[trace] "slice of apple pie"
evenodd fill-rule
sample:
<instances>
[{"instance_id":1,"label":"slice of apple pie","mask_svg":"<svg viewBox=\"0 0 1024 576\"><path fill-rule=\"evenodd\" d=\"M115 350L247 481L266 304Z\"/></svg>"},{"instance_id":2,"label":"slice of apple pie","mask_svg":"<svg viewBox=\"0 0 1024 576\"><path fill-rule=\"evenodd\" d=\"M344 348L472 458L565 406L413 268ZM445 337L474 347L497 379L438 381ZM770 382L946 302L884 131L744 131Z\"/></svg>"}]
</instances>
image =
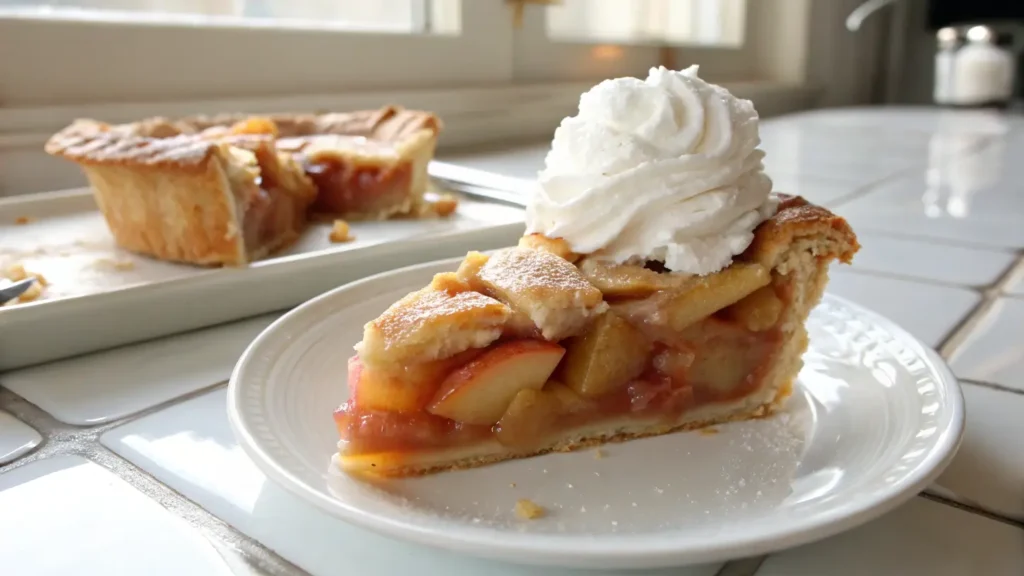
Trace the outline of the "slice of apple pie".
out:
<instances>
[{"instance_id":1,"label":"slice of apple pie","mask_svg":"<svg viewBox=\"0 0 1024 576\"><path fill-rule=\"evenodd\" d=\"M472 467L512 459L685 430L767 415L788 396L808 342L804 322L823 293L831 260L850 261L859 244L845 220L800 198L782 196L776 213L755 227L752 243L725 268L705 275L669 272L659 262L615 264L573 253L566 241L535 234L525 236L518 246L491 254L469 253L457 271L436 275L430 285L403 298L367 325L349 366L350 399L336 410L335 419L342 441L338 462L345 471L391 476L405 476Z\"/></svg>"},{"instance_id":2,"label":"slice of apple pie","mask_svg":"<svg viewBox=\"0 0 1024 576\"><path fill-rule=\"evenodd\" d=\"M324 114L280 114L264 117L225 115L179 119L156 118L116 126L92 120L78 120L48 139L46 152L79 163L91 184L96 201L117 244L131 251L164 260L201 265L241 266L269 255L295 241L304 230L310 215L359 220L433 214L425 198L429 177L427 171L442 124L433 113L388 106L377 110Z\"/></svg>"}]
</instances>

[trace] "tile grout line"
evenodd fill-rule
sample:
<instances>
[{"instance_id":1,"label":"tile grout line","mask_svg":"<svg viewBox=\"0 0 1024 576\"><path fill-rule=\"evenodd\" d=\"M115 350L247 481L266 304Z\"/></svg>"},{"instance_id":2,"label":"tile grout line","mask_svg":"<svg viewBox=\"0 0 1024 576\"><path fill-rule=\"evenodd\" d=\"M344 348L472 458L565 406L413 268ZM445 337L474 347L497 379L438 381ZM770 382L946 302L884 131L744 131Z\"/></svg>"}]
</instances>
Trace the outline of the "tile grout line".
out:
<instances>
[{"instance_id":1,"label":"tile grout line","mask_svg":"<svg viewBox=\"0 0 1024 576\"><path fill-rule=\"evenodd\" d=\"M948 247L963 248L994 253L1014 255L1020 252L1016 249L1005 245L985 244L974 241L933 235L925 233L907 233L884 228L876 228L869 224L857 224L858 231L868 232L872 235L884 236L889 238L922 242Z\"/></svg>"},{"instance_id":2,"label":"tile grout line","mask_svg":"<svg viewBox=\"0 0 1024 576\"><path fill-rule=\"evenodd\" d=\"M981 388L984 388L1011 394L1020 395L1024 395L1024 390L990 382L966 378L959 378L958 380L963 384L967 384Z\"/></svg>"},{"instance_id":3,"label":"tile grout line","mask_svg":"<svg viewBox=\"0 0 1024 576\"><path fill-rule=\"evenodd\" d=\"M875 277L940 287L965 290L983 294L988 285L976 285L960 284L953 282L938 280L879 270L864 268L859 268L855 265L850 265L841 269L842 273L851 273L859 275Z\"/></svg>"},{"instance_id":4,"label":"tile grout line","mask_svg":"<svg viewBox=\"0 0 1024 576\"><path fill-rule=\"evenodd\" d=\"M79 456L104 468L186 523L206 538L211 539L233 550L246 565L270 576L293 576L308 574L251 537L244 534L161 481L145 470L105 447L99 440L104 433L151 414L223 387L223 381L126 416L93 426L77 426L61 422L42 409L5 388L0 388L0 407L37 431L42 438L41 444L27 454L0 466L0 475L38 461L60 456Z\"/></svg>"},{"instance_id":5,"label":"tile grout line","mask_svg":"<svg viewBox=\"0 0 1024 576\"><path fill-rule=\"evenodd\" d=\"M732 560L725 563L714 576L755 576L763 563L770 555L762 555L762 556Z\"/></svg>"},{"instance_id":6,"label":"tile grout line","mask_svg":"<svg viewBox=\"0 0 1024 576\"><path fill-rule=\"evenodd\" d=\"M1017 528L1024 529L1024 521L1003 516L981 508L929 492L923 491L918 496L931 501L958 509L962 511L984 517L990 520L1011 526Z\"/></svg>"},{"instance_id":7,"label":"tile grout line","mask_svg":"<svg viewBox=\"0 0 1024 576\"><path fill-rule=\"evenodd\" d=\"M949 361L957 351L961 348L977 326L985 319L1010 282L1014 280L1018 269L1024 268L1024 253L1018 252L1017 260L1009 266L996 280L981 291L982 301L964 317L944 338L936 350L943 358Z\"/></svg>"}]
</instances>

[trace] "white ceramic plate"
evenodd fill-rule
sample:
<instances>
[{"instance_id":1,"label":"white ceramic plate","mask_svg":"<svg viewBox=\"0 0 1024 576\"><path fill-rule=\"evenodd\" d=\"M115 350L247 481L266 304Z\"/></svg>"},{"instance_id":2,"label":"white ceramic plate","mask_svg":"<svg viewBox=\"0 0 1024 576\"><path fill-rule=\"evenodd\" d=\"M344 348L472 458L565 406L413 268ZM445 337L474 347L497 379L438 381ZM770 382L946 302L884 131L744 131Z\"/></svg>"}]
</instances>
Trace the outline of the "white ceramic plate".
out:
<instances>
[{"instance_id":1,"label":"white ceramic plate","mask_svg":"<svg viewBox=\"0 0 1024 576\"><path fill-rule=\"evenodd\" d=\"M442 219L401 219L377 222L352 222L353 241L341 244L328 242L330 223L313 222L299 241L280 253L242 268L212 269L159 261L120 250L115 244L88 188L0 199L0 272L15 262L45 276L50 284L39 301L0 309L0 370L6 370L289 308L342 283L411 264L464 254L469 249L496 248L515 243L523 230L523 209L496 203L462 199L455 215ZM17 225L18 217L32 218L28 224Z\"/></svg>"},{"instance_id":2,"label":"white ceramic plate","mask_svg":"<svg viewBox=\"0 0 1024 576\"><path fill-rule=\"evenodd\" d=\"M342 519L399 538L513 562L588 567L639 568L710 562L764 553L823 538L875 518L918 493L944 468L956 451L964 424L963 402L957 381L937 356L888 320L839 298L828 295L810 318L811 345L794 393L783 412L769 419L719 426L719 434L683 433L606 446L600 459L593 450L525 459L473 470L371 484L334 472L330 462L338 440L330 414L348 396L345 366L364 324L401 296L426 284L435 272L456 269L456 259L376 275L324 294L282 317L255 340L237 364L228 389L228 418L243 448L271 479L318 507ZM511 511L518 498L529 498L552 512L535 521L519 521Z\"/></svg>"}]
</instances>

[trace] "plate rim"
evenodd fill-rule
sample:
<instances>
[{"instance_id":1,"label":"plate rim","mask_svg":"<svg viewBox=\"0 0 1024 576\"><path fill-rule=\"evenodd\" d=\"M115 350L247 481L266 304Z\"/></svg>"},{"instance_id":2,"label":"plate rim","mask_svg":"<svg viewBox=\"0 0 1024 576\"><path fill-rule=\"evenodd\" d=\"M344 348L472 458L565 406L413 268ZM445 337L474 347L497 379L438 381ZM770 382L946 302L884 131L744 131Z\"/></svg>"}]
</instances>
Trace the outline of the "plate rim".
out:
<instances>
[{"instance_id":1,"label":"plate rim","mask_svg":"<svg viewBox=\"0 0 1024 576\"><path fill-rule=\"evenodd\" d=\"M845 511L841 508L826 509L807 521L798 521L770 536L755 533L696 546L657 540L653 546L631 541L625 546L611 549L577 545L555 535L535 535L536 541L524 543L520 538L506 541L484 534L469 538L410 524L397 519L380 517L349 505L306 484L278 463L252 434L247 425L239 383L253 358L278 328L309 309L335 298L339 294L384 281L389 277L415 274L428 269L457 266L462 259L457 257L416 264L380 273L342 285L313 298L289 311L264 329L247 347L232 370L227 389L227 416L232 431L243 450L269 479L306 502L338 519L392 538L482 557L524 564L555 566L641 568L668 567L726 561L770 553L824 539L857 527L878 518L921 493L951 462L962 443L966 417L962 389L957 378L941 356L897 324L882 315L842 297L826 292L825 297L868 317L928 364L928 369L948 400L949 422L925 459L891 489Z\"/></svg>"}]
</instances>

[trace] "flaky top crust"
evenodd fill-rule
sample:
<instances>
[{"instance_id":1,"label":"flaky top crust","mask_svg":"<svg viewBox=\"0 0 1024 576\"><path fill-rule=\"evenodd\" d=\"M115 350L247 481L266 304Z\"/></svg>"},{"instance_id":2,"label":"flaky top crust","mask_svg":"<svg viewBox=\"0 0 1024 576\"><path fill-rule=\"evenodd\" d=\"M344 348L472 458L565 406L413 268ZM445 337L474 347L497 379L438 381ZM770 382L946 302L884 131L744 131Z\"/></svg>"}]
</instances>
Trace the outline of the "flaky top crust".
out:
<instances>
[{"instance_id":1,"label":"flaky top crust","mask_svg":"<svg viewBox=\"0 0 1024 576\"><path fill-rule=\"evenodd\" d=\"M212 157L225 153L225 145L239 145L244 147L248 138L274 138L270 135L230 134L229 127L255 117L238 113L180 119L153 118L130 124L112 125L89 119L77 120L50 138L45 147L48 153L84 164L120 165L146 167L202 168ZM440 119L432 113L389 106L376 110L323 114L278 114L262 117L274 121L278 138L289 139L327 135L367 139L367 146L387 147L391 144L401 151L403 141L420 137L423 132L437 134L442 126Z\"/></svg>"},{"instance_id":2,"label":"flaky top crust","mask_svg":"<svg viewBox=\"0 0 1024 576\"><path fill-rule=\"evenodd\" d=\"M760 224L754 231L754 241L738 259L760 263L771 268L775 266L780 256L798 240L803 239L810 241L816 257L834 257L844 263L850 263L854 255L860 248L856 235L845 219L833 213L826 208L811 203L801 197L779 193L780 202L777 212L770 218Z\"/></svg>"}]
</instances>

